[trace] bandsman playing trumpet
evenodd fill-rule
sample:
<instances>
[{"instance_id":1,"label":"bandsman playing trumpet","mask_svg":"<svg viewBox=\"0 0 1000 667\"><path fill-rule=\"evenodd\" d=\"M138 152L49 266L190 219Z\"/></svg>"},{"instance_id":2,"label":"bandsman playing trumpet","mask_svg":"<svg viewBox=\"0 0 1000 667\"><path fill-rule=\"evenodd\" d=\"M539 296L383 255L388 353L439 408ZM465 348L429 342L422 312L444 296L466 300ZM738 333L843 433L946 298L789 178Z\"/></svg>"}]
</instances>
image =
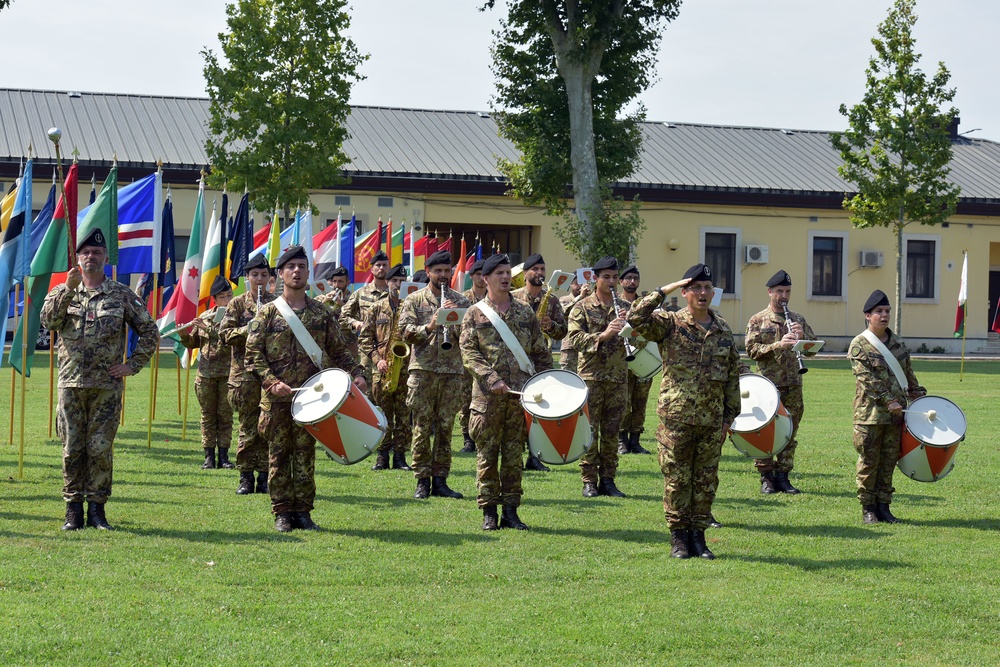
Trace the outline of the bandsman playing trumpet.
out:
<instances>
[{"instance_id":1,"label":"bandsman playing trumpet","mask_svg":"<svg viewBox=\"0 0 1000 667\"><path fill-rule=\"evenodd\" d=\"M473 382L472 375L466 372L465 381L463 387L463 406L460 413L460 424L463 436L463 446L460 451L464 453L476 453L476 445L469 433L469 424ZM472 281L472 287L462 293L473 305L486 296L487 286L482 273L484 260L476 260L468 271Z\"/></svg>"},{"instance_id":2,"label":"bandsman playing trumpet","mask_svg":"<svg viewBox=\"0 0 1000 667\"><path fill-rule=\"evenodd\" d=\"M349 274L346 267L340 266L330 269L325 277L330 282L330 288L327 292L316 297L316 301L325 305L330 308L340 323L341 331L350 351L355 358L359 359L358 337L350 323L343 315L343 309L351 295L349 291Z\"/></svg>"},{"instance_id":3,"label":"bandsman playing trumpet","mask_svg":"<svg viewBox=\"0 0 1000 667\"><path fill-rule=\"evenodd\" d=\"M647 403L653 379L652 377L645 379L638 378L632 370L628 368L627 397L626 407L619 436L618 454L651 454L640 443L640 437L644 430ZM625 268L619 276L622 289L621 300L629 308L638 298L638 290L640 282L640 273L636 265L632 264ZM646 343L637 343L638 348Z\"/></svg>"}]
</instances>

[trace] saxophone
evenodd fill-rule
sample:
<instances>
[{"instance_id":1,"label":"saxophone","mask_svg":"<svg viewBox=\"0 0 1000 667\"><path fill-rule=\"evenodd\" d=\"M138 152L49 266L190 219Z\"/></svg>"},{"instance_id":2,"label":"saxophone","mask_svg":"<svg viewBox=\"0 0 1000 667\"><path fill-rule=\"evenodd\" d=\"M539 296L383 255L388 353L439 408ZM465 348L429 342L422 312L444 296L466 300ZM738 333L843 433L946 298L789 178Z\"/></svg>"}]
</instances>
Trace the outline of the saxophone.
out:
<instances>
[{"instance_id":1,"label":"saxophone","mask_svg":"<svg viewBox=\"0 0 1000 667\"><path fill-rule=\"evenodd\" d=\"M383 376L381 382L383 391L387 394L395 392L398 386L399 377L403 366L410 354L410 346L403 341L398 339L397 332L400 303L393 313L390 336L386 348L387 352L390 356L388 371Z\"/></svg>"}]
</instances>

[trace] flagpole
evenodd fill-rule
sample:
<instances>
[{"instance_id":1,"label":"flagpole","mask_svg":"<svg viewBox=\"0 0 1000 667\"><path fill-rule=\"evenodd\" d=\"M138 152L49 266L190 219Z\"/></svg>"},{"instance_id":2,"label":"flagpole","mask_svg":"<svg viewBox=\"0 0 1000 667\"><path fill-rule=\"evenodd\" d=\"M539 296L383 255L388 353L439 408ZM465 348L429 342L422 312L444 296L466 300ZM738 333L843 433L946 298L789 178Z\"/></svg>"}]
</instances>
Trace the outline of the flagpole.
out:
<instances>
[{"instance_id":1,"label":"flagpole","mask_svg":"<svg viewBox=\"0 0 1000 667\"><path fill-rule=\"evenodd\" d=\"M19 454L18 477L20 480L24 480L24 470L23 472L25 443L24 436L25 404L27 365L26 317L22 316L20 319L22 340L21 347L22 370L21 375L19 430ZM30 296L27 290L25 290L25 300L24 309L30 309Z\"/></svg>"},{"instance_id":2,"label":"flagpole","mask_svg":"<svg viewBox=\"0 0 1000 667\"><path fill-rule=\"evenodd\" d=\"M55 347L55 332L50 330L49 335L49 402L48 425L48 437L51 439L53 432L54 396L54 360L56 352Z\"/></svg>"},{"instance_id":3,"label":"flagpole","mask_svg":"<svg viewBox=\"0 0 1000 667\"><path fill-rule=\"evenodd\" d=\"M69 217L69 202L66 200L64 179L59 142L62 136L62 131L57 127L53 127L48 130L48 137L54 144L56 155L56 165L59 177L59 194L63 201L66 208L67 218L68 265L71 269L76 263L75 247L74 242L75 230Z\"/></svg>"},{"instance_id":4,"label":"flagpole","mask_svg":"<svg viewBox=\"0 0 1000 667\"><path fill-rule=\"evenodd\" d=\"M12 364L11 369L10 403L9 428L9 445L13 447L14 443L15 404L16 396L16 380L15 369ZM18 317L17 304L19 299L20 289L20 283L15 283L14 292L14 309L15 323L14 330L16 330L21 318ZM22 357L22 368L24 365L24 361Z\"/></svg>"},{"instance_id":5,"label":"flagpole","mask_svg":"<svg viewBox=\"0 0 1000 667\"><path fill-rule=\"evenodd\" d=\"M184 408L182 422L182 435L181 440L186 442L186 434L188 414L190 378L191 368L194 362L194 353L190 354L189 362L186 369L184 395Z\"/></svg>"},{"instance_id":6,"label":"flagpole","mask_svg":"<svg viewBox=\"0 0 1000 667\"><path fill-rule=\"evenodd\" d=\"M968 298L966 293L966 299L962 306L963 308L963 324L961 357L960 372L960 384L963 380L964 376L964 368L966 344L966 337L968 313ZM967 269L968 251L964 250L964 265ZM967 281L967 273L962 277ZM966 290L967 288L967 282L966 283Z\"/></svg>"},{"instance_id":7,"label":"flagpole","mask_svg":"<svg viewBox=\"0 0 1000 667\"><path fill-rule=\"evenodd\" d=\"M153 358L153 362L152 376L154 389L153 393L152 414L154 421L156 414L156 407L158 395L158 377L160 354L160 343L158 340L156 353ZM154 321L158 320L161 308L159 288L157 287L158 283L158 274L154 274Z\"/></svg>"},{"instance_id":8,"label":"flagpole","mask_svg":"<svg viewBox=\"0 0 1000 667\"><path fill-rule=\"evenodd\" d=\"M159 354L159 334L158 334L155 348L154 349L152 363L150 371L150 388L148 406L147 429L147 449L151 449L151 440L152 426L155 408L155 394L156 382L155 371ZM156 320L156 299L158 280L158 274L154 272L153 277L154 316L154 323Z\"/></svg>"}]
</instances>

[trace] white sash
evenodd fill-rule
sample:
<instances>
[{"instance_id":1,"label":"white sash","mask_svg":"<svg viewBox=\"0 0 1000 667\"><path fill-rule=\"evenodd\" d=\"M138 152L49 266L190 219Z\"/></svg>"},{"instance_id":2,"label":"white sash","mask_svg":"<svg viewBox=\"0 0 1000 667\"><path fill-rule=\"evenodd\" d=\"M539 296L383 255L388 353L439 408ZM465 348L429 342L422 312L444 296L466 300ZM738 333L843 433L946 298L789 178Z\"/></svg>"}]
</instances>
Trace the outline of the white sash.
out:
<instances>
[{"instance_id":1,"label":"white sash","mask_svg":"<svg viewBox=\"0 0 1000 667\"><path fill-rule=\"evenodd\" d=\"M484 299L471 306L474 308L479 307L499 333L502 339L515 358L521 370L530 375L534 375L535 371L534 366L523 347L514 334L494 309L485 303Z\"/></svg>"},{"instance_id":2,"label":"white sash","mask_svg":"<svg viewBox=\"0 0 1000 667\"><path fill-rule=\"evenodd\" d=\"M908 382L904 372L898 360L872 331L865 329L862 333L865 337L883 356L898 382L904 393L908 392Z\"/></svg>"},{"instance_id":3,"label":"white sash","mask_svg":"<svg viewBox=\"0 0 1000 667\"><path fill-rule=\"evenodd\" d=\"M274 302L278 310L285 319L292 331L296 339L306 353L314 363L318 369L322 370L322 352L319 346L306 329L304 325L284 299L283 296L279 296Z\"/></svg>"}]
</instances>

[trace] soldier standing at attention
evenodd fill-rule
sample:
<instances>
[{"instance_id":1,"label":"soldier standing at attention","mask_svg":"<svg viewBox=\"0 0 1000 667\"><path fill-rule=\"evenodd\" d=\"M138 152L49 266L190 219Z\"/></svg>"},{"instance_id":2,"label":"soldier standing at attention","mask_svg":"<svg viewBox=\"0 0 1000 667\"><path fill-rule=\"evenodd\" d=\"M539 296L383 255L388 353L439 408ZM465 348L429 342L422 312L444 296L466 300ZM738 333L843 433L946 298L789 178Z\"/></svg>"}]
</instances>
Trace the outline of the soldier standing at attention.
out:
<instances>
[{"instance_id":1,"label":"soldier standing at attention","mask_svg":"<svg viewBox=\"0 0 1000 667\"><path fill-rule=\"evenodd\" d=\"M592 290L589 284L580 285L575 276L570 285L570 294L560 298L560 306L563 310L564 317L567 322L567 332L570 310L582 299L590 296ZM560 357L559 361L561 369L576 373L578 366L578 353L572 346L568 334L561 342Z\"/></svg>"},{"instance_id":2,"label":"soldier standing at attention","mask_svg":"<svg viewBox=\"0 0 1000 667\"><path fill-rule=\"evenodd\" d=\"M852 340L848 354L856 380L853 444L859 455L856 468L858 496L862 509L863 524L872 524L880 522L897 523L898 519L889 511L894 491L892 480L900 450L904 412L908 401L926 395L926 391L919 383L912 369L909 353L902 340L889 329L890 301L882 290L875 290L864 305L867 330Z\"/></svg>"},{"instance_id":3,"label":"soldier standing at attention","mask_svg":"<svg viewBox=\"0 0 1000 667\"><path fill-rule=\"evenodd\" d=\"M294 389L301 386L312 376L324 369L334 367L347 371L354 377L354 383L363 391L367 389L362 369L352 358L340 333L339 323L329 309L307 296L309 258L302 246L292 245L275 262L283 284L282 295L262 307L250 324L246 344L247 364L261 379L262 392L259 431L269 446L269 492L277 531L287 532L293 529L319 530L311 518L316 493L315 476L315 440L304 428L293 421L291 411ZM301 333L292 329L295 319L303 327Z\"/></svg>"},{"instance_id":4,"label":"soldier standing at attention","mask_svg":"<svg viewBox=\"0 0 1000 667\"><path fill-rule=\"evenodd\" d=\"M110 530L105 513L105 505L112 492L113 444L120 421L124 377L136 374L148 361L158 345L159 338L156 325L142 301L124 285L106 278L104 268L108 255L104 233L98 227L81 240L76 249L78 264L68 272L66 282L48 293L41 311L41 325L57 333L59 366L57 431L63 443L63 496L67 504L64 531L84 528L83 501L88 501L87 525L104 530ZM122 364L126 347L126 324L139 335L139 340L132 357Z\"/></svg>"},{"instance_id":5,"label":"soldier standing at attention","mask_svg":"<svg viewBox=\"0 0 1000 667\"><path fill-rule=\"evenodd\" d=\"M229 402L238 415L239 426L236 465L241 475L236 493L242 495L255 493L254 473L257 472L256 493L268 493L268 446L258 432L258 423L260 414L261 388L259 379L245 362L245 348L249 324L258 312L258 308L274 300L275 295L266 288L272 272L262 252L250 259L244 269L246 291L230 301L220 328L220 337L232 350L232 365L229 377Z\"/></svg>"},{"instance_id":6,"label":"soldier standing at attention","mask_svg":"<svg viewBox=\"0 0 1000 667\"><path fill-rule=\"evenodd\" d=\"M232 357L231 347L222 341L219 334L221 322L214 322L217 309L226 309L233 296L231 284L221 276L217 276L209 290L216 306L198 317L192 327L179 332L180 341L187 349L198 349L198 371L195 383L196 394L201 408L201 428L202 444L206 458L202 469L222 468L231 469L236 466L229 460L228 451L231 443L233 426L233 410L227 398L228 386ZM214 458L218 448L218 466Z\"/></svg>"},{"instance_id":7,"label":"soldier standing at attention","mask_svg":"<svg viewBox=\"0 0 1000 667\"><path fill-rule=\"evenodd\" d=\"M476 453L476 445L469 433L469 424L473 382L472 375L466 372L463 387L463 404L460 414L460 424L463 436L463 446L460 452L465 453ZM484 260L478 260L472 264L469 271L472 281L472 287L462 293L473 305L486 296L487 286L482 274Z\"/></svg>"},{"instance_id":8,"label":"soldier standing at attention","mask_svg":"<svg viewBox=\"0 0 1000 667\"><path fill-rule=\"evenodd\" d=\"M543 338L537 317L529 306L510 296L511 265L507 255L493 255L484 261L482 269L488 285L488 295L467 311L462 325L461 348L463 362L474 378L470 431L477 445L477 502L484 514L483 531L503 528L528 529L517 514L522 494L521 454L527 433L524 410L517 395L508 393L511 388L521 389L533 373L552 369L551 351ZM497 504L502 504L503 514L498 525Z\"/></svg>"},{"instance_id":9,"label":"soldier standing at attention","mask_svg":"<svg viewBox=\"0 0 1000 667\"><path fill-rule=\"evenodd\" d=\"M343 309L350 295L348 288L349 282L349 273L345 267L341 266L331 269L327 274L330 285L330 289L324 294L317 296L315 300L327 306L339 320L342 334L353 356L357 359L359 354L359 342L353 328L343 315Z\"/></svg>"},{"instance_id":10,"label":"soldier standing at attention","mask_svg":"<svg viewBox=\"0 0 1000 667\"><path fill-rule=\"evenodd\" d=\"M741 409L739 382L739 356L731 329L723 319L709 308L713 292L711 271L705 264L697 264L689 269L682 279L643 297L629 310L628 321L647 341L658 344L664 364L657 412L661 422L657 431L660 467L664 477L664 513L671 535L671 557L687 558L692 555L707 559L715 558L705 543L705 529L710 525L712 506L718 484L718 468L723 443L730 425ZM675 313L657 310L664 296L680 286L688 306Z\"/></svg>"},{"instance_id":11,"label":"soldier standing at attention","mask_svg":"<svg viewBox=\"0 0 1000 667\"><path fill-rule=\"evenodd\" d=\"M438 325L436 319L439 308L468 308L471 304L462 294L448 287L452 272L451 255L446 251L437 251L424 264L430 280L429 287L415 292L404 299L399 324L399 334L411 347L407 397L406 402L411 411L413 422L411 457L417 484L414 499L426 499L430 495L457 499L463 496L448 487L447 482L452 460L451 437L455 415L461 409L463 378L465 373L458 344L461 326Z\"/></svg>"},{"instance_id":12,"label":"soldier standing at attention","mask_svg":"<svg viewBox=\"0 0 1000 667\"><path fill-rule=\"evenodd\" d=\"M413 470L406 462L405 453L411 442L410 412L405 403L409 356L401 359L395 359L391 346L403 342L399 339L398 326L400 307L399 291L402 282L406 277L406 271L402 264L397 264L387 272L388 298L377 301L368 312L360 337L360 349L372 360L374 367L373 381L370 390L372 399L383 411L387 420L388 429L376 453L376 462L371 468L376 471L388 469L390 451L393 458L392 469ZM386 384L390 369L396 363L399 367L398 376L394 387L390 389Z\"/></svg>"},{"instance_id":13,"label":"soldier standing at attention","mask_svg":"<svg viewBox=\"0 0 1000 667\"><path fill-rule=\"evenodd\" d=\"M753 316L748 322L745 341L748 356L757 363L759 372L773 382L779 390L780 399L792 419L792 430L789 443L777 456L765 459L755 459L755 466L761 477L761 493L768 494L779 492L794 494L800 493L789 481L789 474L793 468L795 451L797 446L796 436L804 411L802 387L802 376L798 371L798 357L791 349L798 340L815 340L815 334L801 315L788 311L789 320L785 316L792 289L790 277L784 270L780 270L766 282L769 299L768 307Z\"/></svg>"},{"instance_id":14,"label":"soldier standing at attention","mask_svg":"<svg viewBox=\"0 0 1000 667\"><path fill-rule=\"evenodd\" d=\"M608 496L626 497L614 484L618 463L617 438L626 404L626 394L623 389L627 381L624 341L620 334L625 324L625 311L616 311L614 294L619 278L617 260L611 257L603 257L592 268L597 281L595 294L578 302L570 312L568 337L579 355L578 373L588 386L589 394L588 401L594 433L594 444L580 459L584 497Z\"/></svg>"},{"instance_id":15,"label":"soldier standing at attention","mask_svg":"<svg viewBox=\"0 0 1000 667\"><path fill-rule=\"evenodd\" d=\"M651 454L640 443L640 437L644 430L646 407L653 379L639 379L632 370L627 370L627 401L619 437L618 454ZM622 291L621 300L629 308L638 298L638 290L640 282L640 274L636 265L632 264L624 269L620 276ZM635 347L644 347L646 343L638 342Z\"/></svg>"},{"instance_id":16,"label":"soldier standing at attention","mask_svg":"<svg viewBox=\"0 0 1000 667\"><path fill-rule=\"evenodd\" d=\"M386 253L380 250L371 259L371 269L373 280L352 293L341 311L341 317L351 328L356 335L360 333L367 313L376 302L386 297L388 293L388 285L386 279L387 272L389 268L389 261ZM366 378L371 378L373 373L372 360L360 350L359 360L365 370Z\"/></svg>"}]
</instances>

